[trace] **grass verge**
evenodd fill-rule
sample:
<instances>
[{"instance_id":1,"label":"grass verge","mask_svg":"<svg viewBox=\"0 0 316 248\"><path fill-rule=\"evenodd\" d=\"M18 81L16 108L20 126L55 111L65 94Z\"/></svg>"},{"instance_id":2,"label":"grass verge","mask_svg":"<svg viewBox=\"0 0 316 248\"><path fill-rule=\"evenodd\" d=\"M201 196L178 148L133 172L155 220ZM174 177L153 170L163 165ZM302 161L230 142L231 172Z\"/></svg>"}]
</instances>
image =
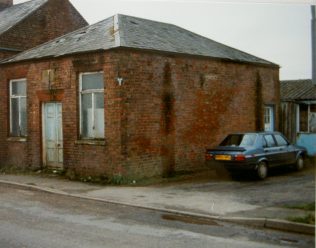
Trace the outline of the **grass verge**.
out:
<instances>
[{"instance_id":1,"label":"grass verge","mask_svg":"<svg viewBox=\"0 0 316 248\"><path fill-rule=\"evenodd\" d=\"M292 205L288 205L284 206L285 208L292 209L296 209L306 211L306 214L302 216L291 216L287 218L287 220L300 223L309 224L315 225L315 202L311 202L309 203L305 203Z\"/></svg>"}]
</instances>

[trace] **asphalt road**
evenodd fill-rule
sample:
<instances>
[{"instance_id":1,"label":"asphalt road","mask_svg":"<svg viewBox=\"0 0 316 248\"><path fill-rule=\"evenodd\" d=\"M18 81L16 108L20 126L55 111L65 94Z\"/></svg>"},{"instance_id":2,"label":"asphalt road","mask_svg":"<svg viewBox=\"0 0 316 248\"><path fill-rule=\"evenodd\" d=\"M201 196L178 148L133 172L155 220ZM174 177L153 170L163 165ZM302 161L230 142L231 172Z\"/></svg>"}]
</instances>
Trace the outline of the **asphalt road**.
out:
<instances>
[{"instance_id":1,"label":"asphalt road","mask_svg":"<svg viewBox=\"0 0 316 248\"><path fill-rule=\"evenodd\" d=\"M38 248L87 247L91 248L98 247L123 247L170 247L174 248L181 247L214 247L218 248L225 247L241 247L245 248L268 247L314 247L314 237L265 229L255 229L228 223L214 222L167 214L160 212L103 203L60 196L36 191L22 190L7 186L0 186L0 248Z\"/></svg>"}]
</instances>

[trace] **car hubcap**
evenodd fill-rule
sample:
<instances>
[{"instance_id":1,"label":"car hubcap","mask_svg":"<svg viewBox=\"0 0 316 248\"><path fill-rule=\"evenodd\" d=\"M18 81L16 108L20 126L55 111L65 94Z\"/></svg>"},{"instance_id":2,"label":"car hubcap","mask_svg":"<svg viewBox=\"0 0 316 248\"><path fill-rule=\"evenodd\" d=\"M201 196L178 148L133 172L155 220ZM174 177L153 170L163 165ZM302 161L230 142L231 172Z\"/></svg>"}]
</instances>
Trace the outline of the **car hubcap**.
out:
<instances>
[{"instance_id":1,"label":"car hubcap","mask_svg":"<svg viewBox=\"0 0 316 248\"><path fill-rule=\"evenodd\" d=\"M297 165L297 169L299 169L299 170L303 168L304 164L303 160L300 156L300 158L298 158Z\"/></svg>"},{"instance_id":2,"label":"car hubcap","mask_svg":"<svg viewBox=\"0 0 316 248\"><path fill-rule=\"evenodd\" d=\"M265 164L260 164L258 169L258 173L260 178L265 178L267 174L267 166L266 168Z\"/></svg>"}]
</instances>

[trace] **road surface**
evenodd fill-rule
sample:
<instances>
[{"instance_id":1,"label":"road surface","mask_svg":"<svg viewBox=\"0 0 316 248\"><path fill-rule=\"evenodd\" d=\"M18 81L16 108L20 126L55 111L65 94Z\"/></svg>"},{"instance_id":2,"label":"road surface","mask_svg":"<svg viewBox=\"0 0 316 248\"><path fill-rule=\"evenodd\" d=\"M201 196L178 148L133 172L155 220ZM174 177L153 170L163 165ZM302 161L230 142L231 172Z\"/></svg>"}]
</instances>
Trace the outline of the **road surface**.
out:
<instances>
[{"instance_id":1,"label":"road surface","mask_svg":"<svg viewBox=\"0 0 316 248\"><path fill-rule=\"evenodd\" d=\"M87 247L91 248L104 247L111 248L140 247L170 247L175 248L192 247L196 248L203 247L238 247L242 248L271 247L314 247L314 237L265 229L256 229L233 224L209 221L168 214L161 212L84 200L41 192L15 188L11 186L0 185L0 248L40 248Z\"/></svg>"}]
</instances>

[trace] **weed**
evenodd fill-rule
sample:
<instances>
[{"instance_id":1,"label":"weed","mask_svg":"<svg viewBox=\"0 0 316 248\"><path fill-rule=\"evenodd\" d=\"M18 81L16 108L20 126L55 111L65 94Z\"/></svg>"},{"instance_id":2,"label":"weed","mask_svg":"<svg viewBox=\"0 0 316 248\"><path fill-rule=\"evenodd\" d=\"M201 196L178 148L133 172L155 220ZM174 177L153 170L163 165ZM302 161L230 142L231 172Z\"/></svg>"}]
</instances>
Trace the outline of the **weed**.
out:
<instances>
[{"instance_id":1,"label":"weed","mask_svg":"<svg viewBox=\"0 0 316 248\"><path fill-rule=\"evenodd\" d=\"M290 221L302 223L306 224L310 224L314 225L315 223L315 214L313 213L309 213L302 217L288 217L287 219Z\"/></svg>"},{"instance_id":2,"label":"weed","mask_svg":"<svg viewBox=\"0 0 316 248\"><path fill-rule=\"evenodd\" d=\"M122 175L121 173L116 173L118 174L115 174L111 177L108 179L108 184L117 185L136 185L136 180L132 179Z\"/></svg>"}]
</instances>

